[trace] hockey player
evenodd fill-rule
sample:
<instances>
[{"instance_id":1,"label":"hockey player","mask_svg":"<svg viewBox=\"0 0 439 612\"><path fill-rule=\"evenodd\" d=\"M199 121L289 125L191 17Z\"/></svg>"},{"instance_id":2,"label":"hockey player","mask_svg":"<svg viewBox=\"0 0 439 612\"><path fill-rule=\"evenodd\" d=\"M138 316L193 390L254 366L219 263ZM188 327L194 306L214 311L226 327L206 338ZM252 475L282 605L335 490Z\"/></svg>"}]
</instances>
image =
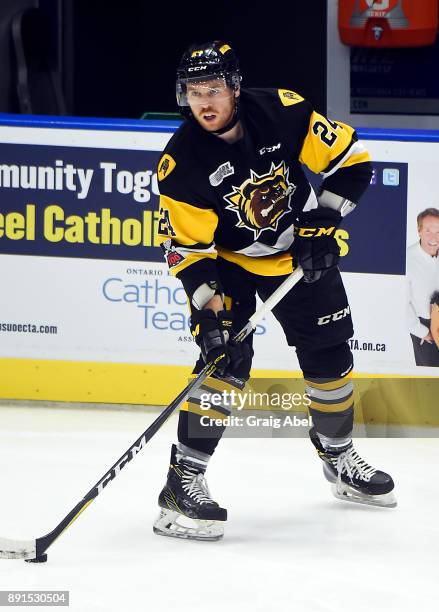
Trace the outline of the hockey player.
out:
<instances>
[{"instance_id":1,"label":"hockey player","mask_svg":"<svg viewBox=\"0 0 439 612\"><path fill-rule=\"evenodd\" d=\"M353 332L349 306L337 265L340 251L334 235L343 217L352 211L371 180L371 159L351 127L318 114L298 93L283 89L242 89L237 57L229 45L218 41L192 46L183 56L177 71L177 103L186 120L169 141L157 168L160 190L160 217L158 232L170 270L182 281L191 308L191 330L202 353L193 370L196 375L209 360L220 357L216 378L208 378L202 392L223 389L227 381L248 380L253 352L251 337L237 347L227 342L230 329L239 330L254 311L256 292L264 301L299 263L306 277L272 311L282 326L288 344L295 347L311 401L310 411L314 425L309 436L323 462L324 475L334 486L335 495L343 499L383 506L395 506L392 477L368 465L356 452L352 444L353 412L352 355L347 342ZM153 530L162 535L211 540L221 538L228 513L211 498L205 479L205 470L225 427L214 425L207 430L201 424L200 393L194 393L180 410L177 445L173 445L167 481L159 497L160 513ZM324 179L317 198L300 165L304 164ZM226 406L213 406L209 415L222 420L229 412Z\"/></svg>"}]
</instances>

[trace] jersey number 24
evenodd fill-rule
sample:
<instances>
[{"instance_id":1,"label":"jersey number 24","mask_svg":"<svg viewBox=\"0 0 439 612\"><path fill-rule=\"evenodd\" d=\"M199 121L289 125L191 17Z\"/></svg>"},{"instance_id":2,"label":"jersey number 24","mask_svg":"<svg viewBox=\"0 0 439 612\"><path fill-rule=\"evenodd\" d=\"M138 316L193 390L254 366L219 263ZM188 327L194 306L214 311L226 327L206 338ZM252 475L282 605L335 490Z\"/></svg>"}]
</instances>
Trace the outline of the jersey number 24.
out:
<instances>
[{"instance_id":1,"label":"jersey number 24","mask_svg":"<svg viewBox=\"0 0 439 612\"><path fill-rule=\"evenodd\" d=\"M328 147L332 147L336 141L338 137L335 132L340 126L335 122L327 120L328 123L334 131L332 131L326 124L320 121L315 122L312 129L314 134L320 138L322 142L328 146Z\"/></svg>"}]
</instances>

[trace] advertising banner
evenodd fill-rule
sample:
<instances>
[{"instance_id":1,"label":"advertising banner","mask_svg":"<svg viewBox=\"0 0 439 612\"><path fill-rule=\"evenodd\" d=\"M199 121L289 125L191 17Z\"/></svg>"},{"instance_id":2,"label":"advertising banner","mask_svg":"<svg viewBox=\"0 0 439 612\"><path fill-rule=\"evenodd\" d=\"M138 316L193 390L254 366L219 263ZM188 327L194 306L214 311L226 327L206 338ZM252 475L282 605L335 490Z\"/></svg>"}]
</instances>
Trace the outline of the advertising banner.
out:
<instances>
[{"instance_id":1,"label":"advertising banner","mask_svg":"<svg viewBox=\"0 0 439 612\"><path fill-rule=\"evenodd\" d=\"M189 331L187 302L180 282L170 276L154 237L158 205L156 167L160 153L172 133L122 130L28 129L21 127L2 127L0 137L0 358L44 359L181 366L191 366L197 352ZM350 340L358 371L371 374L435 374L434 365L416 365L407 316L409 300L406 273L406 246L419 240L416 222L417 214L427 207L438 207L439 197L437 182L439 144L370 141L366 143L373 156L374 174L370 188L355 211L345 220L338 234L342 257L341 267L351 306L356 335ZM269 315L256 330L254 368L270 370L299 370L294 350L286 346L279 324ZM320 177L309 176L317 189Z\"/></svg>"}]
</instances>

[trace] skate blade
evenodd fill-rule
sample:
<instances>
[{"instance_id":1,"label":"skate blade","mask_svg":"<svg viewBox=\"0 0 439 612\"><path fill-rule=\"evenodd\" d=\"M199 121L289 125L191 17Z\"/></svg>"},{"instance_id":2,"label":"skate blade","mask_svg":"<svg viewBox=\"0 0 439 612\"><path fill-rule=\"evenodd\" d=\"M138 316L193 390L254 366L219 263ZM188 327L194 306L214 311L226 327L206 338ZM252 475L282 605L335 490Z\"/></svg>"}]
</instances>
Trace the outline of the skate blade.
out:
<instances>
[{"instance_id":1,"label":"skate blade","mask_svg":"<svg viewBox=\"0 0 439 612\"><path fill-rule=\"evenodd\" d=\"M386 494L378 495L370 495L362 494L354 489L346 485L339 489L338 489L336 484L332 484L331 488L333 495L338 499L345 501L378 507L384 507L393 508L397 506L397 502L395 497L393 491Z\"/></svg>"},{"instance_id":2,"label":"skate blade","mask_svg":"<svg viewBox=\"0 0 439 612\"><path fill-rule=\"evenodd\" d=\"M191 519L175 511L161 509L160 513L153 526L153 532L158 535L183 539L202 541L218 541L224 536L223 521L212 521Z\"/></svg>"}]
</instances>

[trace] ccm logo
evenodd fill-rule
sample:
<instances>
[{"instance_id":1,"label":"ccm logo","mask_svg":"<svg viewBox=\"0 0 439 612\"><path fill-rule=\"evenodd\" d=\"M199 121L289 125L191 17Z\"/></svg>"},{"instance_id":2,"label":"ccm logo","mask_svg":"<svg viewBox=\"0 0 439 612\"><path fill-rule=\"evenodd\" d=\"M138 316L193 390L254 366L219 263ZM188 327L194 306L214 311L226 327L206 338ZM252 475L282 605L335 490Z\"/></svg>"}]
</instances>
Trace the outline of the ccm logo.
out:
<instances>
[{"instance_id":1,"label":"ccm logo","mask_svg":"<svg viewBox=\"0 0 439 612\"><path fill-rule=\"evenodd\" d=\"M350 315L350 308L349 306L345 308L332 314L327 315L319 318L318 321L318 325L325 325L331 322L332 321L337 321L344 318L349 315Z\"/></svg>"},{"instance_id":2,"label":"ccm logo","mask_svg":"<svg viewBox=\"0 0 439 612\"><path fill-rule=\"evenodd\" d=\"M316 237L320 237L324 235L331 236L335 231L335 226L332 226L328 228L323 227L317 228L313 228L301 227L296 229L297 235L303 237L307 238Z\"/></svg>"},{"instance_id":3,"label":"ccm logo","mask_svg":"<svg viewBox=\"0 0 439 612\"><path fill-rule=\"evenodd\" d=\"M277 144L272 146L266 147L264 147L259 150L259 154L262 155L266 153L273 152L281 147L281 143L277 143Z\"/></svg>"}]
</instances>

